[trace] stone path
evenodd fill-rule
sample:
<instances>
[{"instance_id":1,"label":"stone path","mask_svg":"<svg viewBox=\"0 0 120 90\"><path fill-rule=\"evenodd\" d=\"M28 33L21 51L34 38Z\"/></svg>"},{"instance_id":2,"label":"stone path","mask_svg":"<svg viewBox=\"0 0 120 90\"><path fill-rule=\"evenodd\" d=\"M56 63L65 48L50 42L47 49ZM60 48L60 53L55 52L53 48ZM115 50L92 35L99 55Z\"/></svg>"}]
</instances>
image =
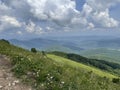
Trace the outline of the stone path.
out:
<instances>
[{"instance_id":1,"label":"stone path","mask_svg":"<svg viewBox=\"0 0 120 90\"><path fill-rule=\"evenodd\" d=\"M13 76L13 73L11 71L11 66L9 58L5 57L7 56L1 55L0 56L0 90L31 90L33 89L29 86L24 85L19 81L21 80L19 80Z\"/></svg>"}]
</instances>

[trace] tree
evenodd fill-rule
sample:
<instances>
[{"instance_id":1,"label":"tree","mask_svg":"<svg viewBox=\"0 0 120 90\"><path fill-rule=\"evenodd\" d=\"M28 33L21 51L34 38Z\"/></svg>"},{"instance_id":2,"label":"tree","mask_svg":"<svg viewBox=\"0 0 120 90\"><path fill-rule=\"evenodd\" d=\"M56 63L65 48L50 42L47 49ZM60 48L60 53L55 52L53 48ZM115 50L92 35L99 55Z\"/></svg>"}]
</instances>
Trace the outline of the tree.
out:
<instances>
[{"instance_id":1,"label":"tree","mask_svg":"<svg viewBox=\"0 0 120 90\"><path fill-rule=\"evenodd\" d=\"M35 48L31 48L31 52L36 53L37 53L37 50Z\"/></svg>"},{"instance_id":2,"label":"tree","mask_svg":"<svg viewBox=\"0 0 120 90\"><path fill-rule=\"evenodd\" d=\"M45 56L46 56L45 52L43 51L42 50L42 55Z\"/></svg>"},{"instance_id":3,"label":"tree","mask_svg":"<svg viewBox=\"0 0 120 90\"><path fill-rule=\"evenodd\" d=\"M47 56L45 52L43 51L41 51L41 58L47 58Z\"/></svg>"}]
</instances>

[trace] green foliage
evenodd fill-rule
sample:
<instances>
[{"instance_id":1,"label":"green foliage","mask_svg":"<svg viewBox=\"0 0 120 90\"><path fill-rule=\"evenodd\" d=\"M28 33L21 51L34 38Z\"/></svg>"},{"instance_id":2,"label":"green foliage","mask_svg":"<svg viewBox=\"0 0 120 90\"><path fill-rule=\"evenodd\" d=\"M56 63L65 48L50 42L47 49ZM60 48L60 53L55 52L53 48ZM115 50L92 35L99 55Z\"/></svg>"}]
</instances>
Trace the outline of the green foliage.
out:
<instances>
[{"instance_id":1,"label":"green foliage","mask_svg":"<svg viewBox=\"0 0 120 90\"><path fill-rule=\"evenodd\" d=\"M120 88L119 83L114 84L110 79L109 74L113 79L113 77L117 77L106 72L106 78L97 74L99 72L105 74L105 73L99 70L97 70L91 67L91 68L86 65L85 65L68 60L66 62L66 59L64 58L53 55L54 56L46 55L49 57L43 57L41 56L41 52L36 53L36 54L18 47L14 46L3 41L0 41L0 54L3 54L9 56L11 59L12 66L12 70L17 77L21 78L24 82L25 83L30 84L36 90L120 90ZM94 73L95 72L97 73Z\"/></svg>"},{"instance_id":2,"label":"green foliage","mask_svg":"<svg viewBox=\"0 0 120 90\"><path fill-rule=\"evenodd\" d=\"M118 78L113 78L112 81L114 83L120 83L120 79Z\"/></svg>"},{"instance_id":3,"label":"green foliage","mask_svg":"<svg viewBox=\"0 0 120 90\"><path fill-rule=\"evenodd\" d=\"M31 52L36 53L37 53L37 50L35 48L31 48Z\"/></svg>"},{"instance_id":4,"label":"green foliage","mask_svg":"<svg viewBox=\"0 0 120 90\"><path fill-rule=\"evenodd\" d=\"M26 73L30 68L32 64L28 59L28 58L23 57L19 56L17 56L12 59L12 63L14 66L12 70L14 71L12 72L16 72L15 73L18 77L22 75L26 74Z\"/></svg>"}]
</instances>

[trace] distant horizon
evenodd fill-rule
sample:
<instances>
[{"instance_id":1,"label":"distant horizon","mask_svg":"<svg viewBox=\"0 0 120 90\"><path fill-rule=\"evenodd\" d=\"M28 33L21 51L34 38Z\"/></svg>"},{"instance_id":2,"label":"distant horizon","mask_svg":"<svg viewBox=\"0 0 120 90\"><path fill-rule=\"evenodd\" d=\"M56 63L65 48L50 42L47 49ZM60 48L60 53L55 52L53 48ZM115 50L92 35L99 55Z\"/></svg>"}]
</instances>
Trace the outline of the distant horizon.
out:
<instances>
[{"instance_id":1,"label":"distant horizon","mask_svg":"<svg viewBox=\"0 0 120 90\"><path fill-rule=\"evenodd\" d=\"M102 37L100 38L104 37L108 37L109 39L109 37L114 38L120 38L120 36L112 35L69 35L65 36L67 35L61 36L55 36L51 35L53 36L42 36L34 37L30 38L32 37L22 38L11 38L13 37L9 38L0 38L0 39L11 40L27 40L40 39L49 39L52 40L54 37L54 39L57 38L66 38L66 39L70 37L72 38L73 36L73 38L76 37L81 37L85 38L85 37L89 39L89 37ZM51 39L51 38L52 38L52 39Z\"/></svg>"}]
</instances>

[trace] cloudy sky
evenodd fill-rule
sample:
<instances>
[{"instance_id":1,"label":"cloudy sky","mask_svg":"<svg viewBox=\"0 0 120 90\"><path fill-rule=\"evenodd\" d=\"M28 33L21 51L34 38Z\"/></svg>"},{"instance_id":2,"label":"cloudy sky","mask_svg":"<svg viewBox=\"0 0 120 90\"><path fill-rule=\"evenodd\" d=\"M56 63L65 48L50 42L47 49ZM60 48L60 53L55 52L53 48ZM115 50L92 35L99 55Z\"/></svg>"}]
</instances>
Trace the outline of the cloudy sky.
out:
<instances>
[{"instance_id":1,"label":"cloudy sky","mask_svg":"<svg viewBox=\"0 0 120 90\"><path fill-rule=\"evenodd\" d=\"M27 38L31 37L32 38L47 35L69 35L73 34L80 35L83 33L87 33L87 34L91 33L95 34L99 32L103 34L106 33L111 33L111 34L115 32L120 34L120 11L119 13L120 7L120 0L0 0L0 38Z\"/></svg>"}]
</instances>

